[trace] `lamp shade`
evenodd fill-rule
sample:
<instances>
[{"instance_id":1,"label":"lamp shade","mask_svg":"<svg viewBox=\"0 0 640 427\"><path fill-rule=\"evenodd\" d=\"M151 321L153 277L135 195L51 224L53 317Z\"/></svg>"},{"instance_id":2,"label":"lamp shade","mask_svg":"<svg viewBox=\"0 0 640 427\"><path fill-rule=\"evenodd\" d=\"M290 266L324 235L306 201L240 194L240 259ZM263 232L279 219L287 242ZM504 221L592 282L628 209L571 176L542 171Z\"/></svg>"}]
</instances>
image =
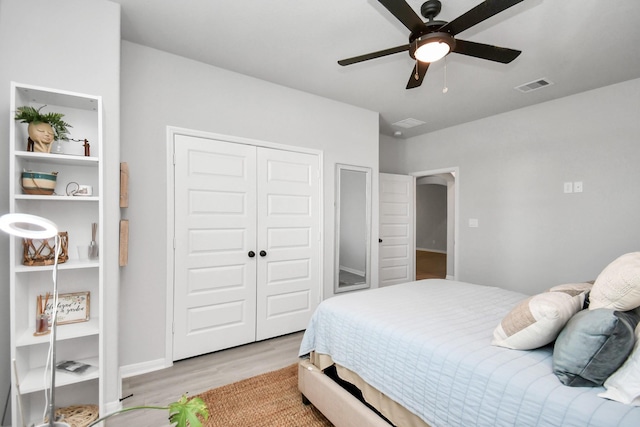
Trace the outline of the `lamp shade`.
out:
<instances>
[{"instance_id":1,"label":"lamp shade","mask_svg":"<svg viewBox=\"0 0 640 427\"><path fill-rule=\"evenodd\" d=\"M11 213L0 216L0 230L12 235L25 238L38 239L45 239L53 237L58 234L58 227L51 221L42 217L28 214L16 213Z\"/></svg>"}]
</instances>

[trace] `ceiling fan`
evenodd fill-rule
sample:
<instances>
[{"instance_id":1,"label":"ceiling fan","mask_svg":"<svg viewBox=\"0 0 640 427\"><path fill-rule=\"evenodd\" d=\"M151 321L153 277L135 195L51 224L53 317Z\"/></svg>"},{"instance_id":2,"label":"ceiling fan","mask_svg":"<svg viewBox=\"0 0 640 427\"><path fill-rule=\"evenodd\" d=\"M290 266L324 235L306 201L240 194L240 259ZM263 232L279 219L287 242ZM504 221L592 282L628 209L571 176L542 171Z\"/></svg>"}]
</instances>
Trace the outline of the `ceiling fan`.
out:
<instances>
[{"instance_id":1,"label":"ceiling fan","mask_svg":"<svg viewBox=\"0 0 640 427\"><path fill-rule=\"evenodd\" d=\"M421 14L428 20L424 23L405 0L377 0L385 7L403 24L410 30L409 44L399 46L350 58L337 61L340 65L344 66L401 52L408 51L411 57L417 61L406 87L408 89L420 87L430 64L442 58L451 52L503 63L511 63L522 51L457 39L455 35L525 0L487 0L450 22L434 20L441 10L441 2L437 0L427 0L421 7Z\"/></svg>"}]
</instances>

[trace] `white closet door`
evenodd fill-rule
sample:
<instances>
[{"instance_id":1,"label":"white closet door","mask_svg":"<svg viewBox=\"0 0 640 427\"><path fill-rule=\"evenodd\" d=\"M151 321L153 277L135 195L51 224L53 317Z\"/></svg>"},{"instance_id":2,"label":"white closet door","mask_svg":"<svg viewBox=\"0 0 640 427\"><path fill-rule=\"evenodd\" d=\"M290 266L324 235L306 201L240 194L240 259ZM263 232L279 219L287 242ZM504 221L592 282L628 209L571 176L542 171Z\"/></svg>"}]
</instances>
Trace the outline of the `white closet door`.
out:
<instances>
[{"instance_id":1,"label":"white closet door","mask_svg":"<svg viewBox=\"0 0 640 427\"><path fill-rule=\"evenodd\" d=\"M175 243L174 324L173 359L178 360L254 341L256 320L256 257L248 257L249 250L256 252L256 172L255 157L256 147L189 136L175 135Z\"/></svg>"},{"instance_id":2,"label":"white closet door","mask_svg":"<svg viewBox=\"0 0 640 427\"><path fill-rule=\"evenodd\" d=\"M305 329L309 320L319 301L319 220L320 216L319 195L319 157L314 155L258 147L258 236L257 309L257 341L268 338Z\"/></svg>"},{"instance_id":3,"label":"white closet door","mask_svg":"<svg viewBox=\"0 0 640 427\"><path fill-rule=\"evenodd\" d=\"M415 280L415 234L414 230L415 202L415 178L411 176L379 173L379 200L380 205L379 216L379 236L382 241L379 248L379 286L386 286Z\"/></svg>"}]
</instances>

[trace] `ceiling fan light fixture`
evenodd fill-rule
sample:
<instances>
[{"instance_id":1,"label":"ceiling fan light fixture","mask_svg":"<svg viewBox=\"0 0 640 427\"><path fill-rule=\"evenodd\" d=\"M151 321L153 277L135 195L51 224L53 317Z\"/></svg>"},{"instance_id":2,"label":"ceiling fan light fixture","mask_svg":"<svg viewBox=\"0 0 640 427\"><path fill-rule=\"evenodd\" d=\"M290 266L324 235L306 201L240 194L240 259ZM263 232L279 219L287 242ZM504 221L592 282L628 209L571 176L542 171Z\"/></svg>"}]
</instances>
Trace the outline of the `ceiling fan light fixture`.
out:
<instances>
[{"instance_id":1,"label":"ceiling fan light fixture","mask_svg":"<svg viewBox=\"0 0 640 427\"><path fill-rule=\"evenodd\" d=\"M417 49L415 53L416 59L422 62L432 63L437 61L441 59L445 56L450 52L450 47L446 43L440 42L430 42L424 44Z\"/></svg>"},{"instance_id":2,"label":"ceiling fan light fixture","mask_svg":"<svg viewBox=\"0 0 640 427\"><path fill-rule=\"evenodd\" d=\"M424 35L415 39L411 45L412 56L419 61L429 63L435 62L443 58L455 48L455 39L447 33L436 32Z\"/></svg>"}]
</instances>

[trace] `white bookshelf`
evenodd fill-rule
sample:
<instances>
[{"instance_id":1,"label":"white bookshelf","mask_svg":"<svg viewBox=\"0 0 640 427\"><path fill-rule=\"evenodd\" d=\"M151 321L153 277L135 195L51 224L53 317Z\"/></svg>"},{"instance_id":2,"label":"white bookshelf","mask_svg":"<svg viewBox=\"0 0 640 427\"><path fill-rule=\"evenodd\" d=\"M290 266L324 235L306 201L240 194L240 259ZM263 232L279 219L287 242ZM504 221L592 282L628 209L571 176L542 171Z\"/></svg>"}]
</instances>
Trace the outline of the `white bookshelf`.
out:
<instances>
[{"instance_id":1,"label":"white bookshelf","mask_svg":"<svg viewBox=\"0 0 640 427\"><path fill-rule=\"evenodd\" d=\"M87 246L91 240L91 223L98 223L97 241L99 254L103 253L103 177L102 102L101 97L17 83L12 83L10 97L10 177L9 181L10 211L38 215L52 220L60 230L68 233L68 260L58 266L58 282L59 294L89 292L89 320L59 325L57 329L57 361L74 360L92 365L83 375L56 370L56 407L71 405L96 404L103 411L104 403L102 394L104 374L104 330L102 319L104 295L104 271L101 257L92 260L79 256L78 246ZM36 297L52 290L52 266L23 266L23 239L12 237L10 251L10 285L11 357L17 368L17 378L12 372L12 425L29 425L42 423L45 382L45 365L50 335L35 336ZM27 152L27 125L14 120L16 108L29 105L37 108L46 105L41 112L56 112L64 114L63 120L70 124L69 138L87 140L90 144L90 156L86 156L81 142L68 141L62 144L62 153ZM42 172L58 172L55 193L49 196L24 194L21 187L21 174L23 170ZM79 196L67 195L66 186L73 182L92 186L92 196ZM18 405L18 389L21 393L21 411ZM25 420L19 419L22 412Z\"/></svg>"}]
</instances>

